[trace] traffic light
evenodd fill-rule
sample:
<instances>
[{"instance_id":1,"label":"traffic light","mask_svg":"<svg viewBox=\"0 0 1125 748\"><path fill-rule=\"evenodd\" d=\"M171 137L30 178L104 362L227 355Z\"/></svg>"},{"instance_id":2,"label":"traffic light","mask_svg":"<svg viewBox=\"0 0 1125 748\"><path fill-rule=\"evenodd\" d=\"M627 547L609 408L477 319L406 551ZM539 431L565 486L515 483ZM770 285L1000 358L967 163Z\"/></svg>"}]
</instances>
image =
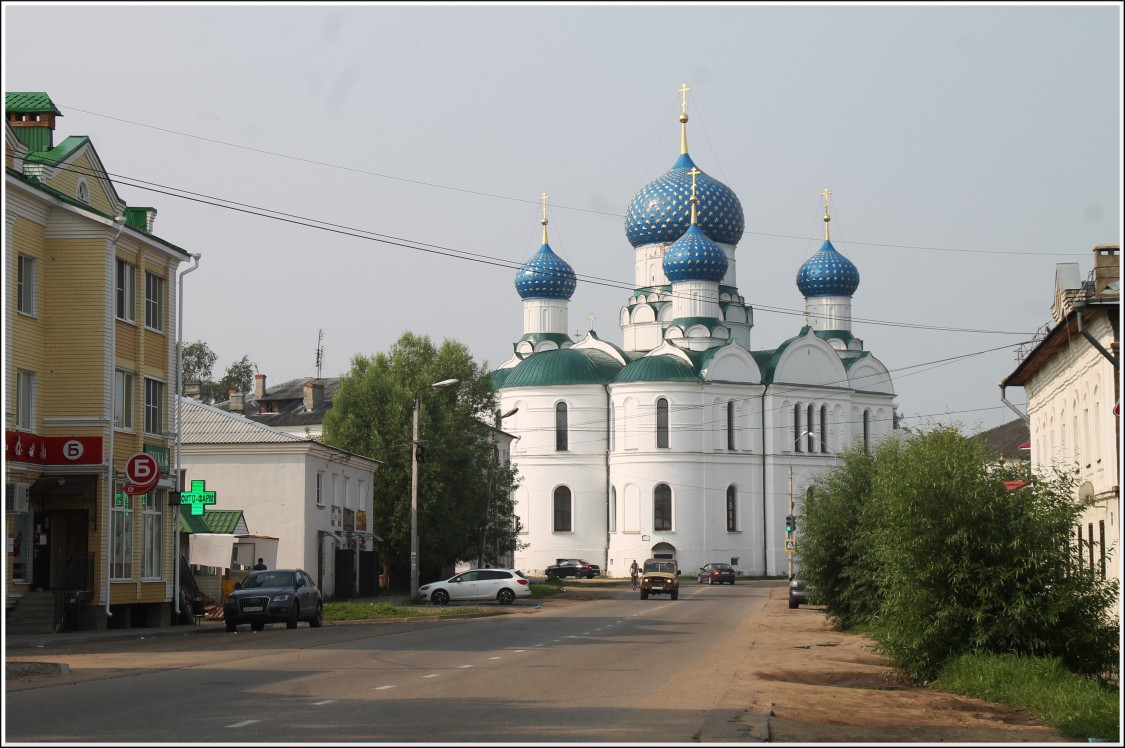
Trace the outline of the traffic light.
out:
<instances>
[{"instance_id":1,"label":"traffic light","mask_svg":"<svg viewBox=\"0 0 1125 748\"><path fill-rule=\"evenodd\" d=\"M787 533L792 533L795 529L795 519L793 515L787 515L785 519L785 525Z\"/></svg>"}]
</instances>

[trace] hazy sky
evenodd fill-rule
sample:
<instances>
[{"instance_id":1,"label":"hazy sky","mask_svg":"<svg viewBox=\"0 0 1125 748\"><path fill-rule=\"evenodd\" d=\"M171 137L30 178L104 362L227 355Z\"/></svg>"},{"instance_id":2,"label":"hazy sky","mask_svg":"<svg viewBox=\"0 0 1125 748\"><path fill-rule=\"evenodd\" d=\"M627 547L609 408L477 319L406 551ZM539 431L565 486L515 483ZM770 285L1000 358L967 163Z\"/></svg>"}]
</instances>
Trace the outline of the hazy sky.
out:
<instances>
[{"instance_id":1,"label":"hazy sky","mask_svg":"<svg viewBox=\"0 0 1125 748\"><path fill-rule=\"evenodd\" d=\"M569 310L570 333L593 328L605 340L621 344L618 314L634 287L633 251L624 234L624 214L634 192L672 167L679 153L680 85L688 83L689 149L699 168L728 185L740 197L748 226L736 252L738 289L755 310L754 349L772 349L801 330L804 301L794 284L798 268L823 242L823 189L832 190L832 242L860 271L852 332L891 370L906 425L958 421L970 432L1016 418L1000 401L999 382L1016 367L1016 347L1049 321L1056 264L1076 261L1083 278L1091 271L1093 245L1121 243L1122 11L1120 3L1040 5L283 5L3 4L4 9L4 91L46 91L62 112L55 139L87 134L129 205L157 207L156 235L202 257L199 269L185 277L184 339L206 341L218 355L215 376L246 353L271 384L315 375L318 334L323 329L323 377L346 374L353 355L385 351L405 331L461 341L492 368L507 360L524 329L514 273L540 247L540 192L549 193L549 244L580 276ZM1008 398L1025 404L1023 389L1012 389Z\"/></svg>"}]
</instances>

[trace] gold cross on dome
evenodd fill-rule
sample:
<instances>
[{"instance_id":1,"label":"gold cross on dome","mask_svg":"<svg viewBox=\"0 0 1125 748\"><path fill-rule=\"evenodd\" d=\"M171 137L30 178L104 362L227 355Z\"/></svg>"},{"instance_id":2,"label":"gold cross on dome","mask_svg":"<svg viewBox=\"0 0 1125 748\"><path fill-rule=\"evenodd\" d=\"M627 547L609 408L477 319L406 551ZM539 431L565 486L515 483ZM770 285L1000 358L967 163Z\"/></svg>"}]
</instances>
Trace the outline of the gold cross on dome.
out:
<instances>
[{"instance_id":1,"label":"gold cross on dome","mask_svg":"<svg viewBox=\"0 0 1125 748\"><path fill-rule=\"evenodd\" d=\"M544 191L539 198L542 204L543 222L545 223L547 219L547 202L549 195Z\"/></svg>"},{"instance_id":2,"label":"gold cross on dome","mask_svg":"<svg viewBox=\"0 0 1125 748\"><path fill-rule=\"evenodd\" d=\"M829 197L831 192L827 187L820 193L824 196L826 212L829 206Z\"/></svg>"},{"instance_id":3,"label":"gold cross on dome","mask_svg":"<svg viewBox=\"0 0 1125 748\"><path fill-rule=\"evenodd\" d=\"M588 322L589 321L590 322L589 329L590 330L592 331L593 326L593 322L596 318L596 314L595 316L592 312L587 315Z\"/></svg>"},{"instance_id":4,"label":"gold cross on dome","mask_svg":"<svg viewBox=\"0 0 1125 748\"><path fill-rule=\"evenodd\" d=\"M686 82L684 82L681 87L681 88L676 91L682 94L682 113L686 114L686 97L687 93L691 91Z\"/></svg>"}]
</instances>

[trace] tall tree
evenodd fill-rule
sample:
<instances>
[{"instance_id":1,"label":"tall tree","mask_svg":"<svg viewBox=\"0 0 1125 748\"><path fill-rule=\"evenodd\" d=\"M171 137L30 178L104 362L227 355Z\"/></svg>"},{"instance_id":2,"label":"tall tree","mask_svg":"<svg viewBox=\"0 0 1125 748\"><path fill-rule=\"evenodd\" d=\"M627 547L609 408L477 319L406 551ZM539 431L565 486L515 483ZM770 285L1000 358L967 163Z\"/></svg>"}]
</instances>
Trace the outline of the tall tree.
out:
<instances>
[{"instance_id":1,"label":"tall tree","mask_svg":"<svg viewBox=\"0 0 1125 748\"><path fill-rule=\"evenodd\" d=\"M185 393L187 383L198 382L200 390L200 399L208 404L227 400L231 389L244 393L249 392L252 387L254 376L257 370L256 364L250 361L247 355L228 366L223 377L216 382L212 377L213 367L218 357L204 341L198 340L183 346L181 395Z\"/></svg>"},{"instance_id":2,"label":"tall tree","mask_svg":"<svg viewBox=\"0 0 1125 748\"><path fill-rule=\"evenodd\" d=\"M494 464L490 427L497 405L488 370L474 361L465 345L448 339L437 348L428 337L405 332L387 353L353 357L349 372L342 377L323 425L325 443L382 461L374 476L373 529L383 540L384 560L390 567L394 583L401 583L409 573L413 421L414 401L417 396L423 458L419 465L418 507L419 577L423 583L439 578L443 569L462 559L477 558L491 507L493 521L488 531L488 546L498 541L501 551L512 549L518 535L509 499L515 480L514 468ZM432 384L448 379L461 380L454 388L433 388Z\"/></svg>"}]
</instances>

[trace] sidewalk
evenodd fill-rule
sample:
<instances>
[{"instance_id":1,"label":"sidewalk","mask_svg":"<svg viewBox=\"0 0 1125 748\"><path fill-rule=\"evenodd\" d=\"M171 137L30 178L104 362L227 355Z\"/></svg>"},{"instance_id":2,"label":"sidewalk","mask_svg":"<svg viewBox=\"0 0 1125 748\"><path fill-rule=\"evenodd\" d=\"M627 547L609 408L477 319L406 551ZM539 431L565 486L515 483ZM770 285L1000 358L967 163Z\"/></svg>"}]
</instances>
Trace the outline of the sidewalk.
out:
<instances>
[{"instance_id":1,"label":"sidewalk","mask_svg":"<svg viewBox=\"0 0 1125 748\"><path fill-rule=\"evenodd\" d=\"M107 641L136 640L158 636L187 635L225 631L225 623L221 620L206 620L194 625L171 625L156 627L144 627L95 631L81 631L56 633L10 634L5 630L3 638L5 651L10 652L17 650L37 648L44 649L56 649L72 644Z\"/></svg>"}]
</instances>

